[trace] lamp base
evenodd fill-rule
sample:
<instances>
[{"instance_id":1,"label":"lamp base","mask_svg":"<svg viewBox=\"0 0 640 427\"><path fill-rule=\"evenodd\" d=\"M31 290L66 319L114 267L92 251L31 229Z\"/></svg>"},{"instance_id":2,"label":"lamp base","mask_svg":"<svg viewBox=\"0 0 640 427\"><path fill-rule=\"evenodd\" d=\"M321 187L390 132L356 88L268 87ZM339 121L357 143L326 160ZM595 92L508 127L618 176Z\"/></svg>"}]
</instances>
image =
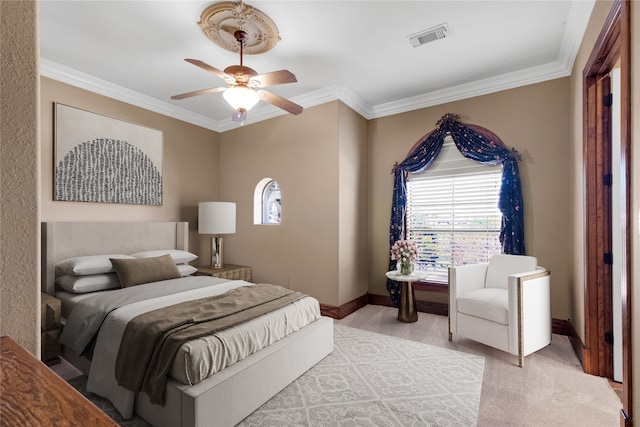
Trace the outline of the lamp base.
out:
<instances>
[{"instance_id":1,"label":"lamp base","mask_svg":"<svg viewBox=\"0 0 640 427\"><path fill-rule=\"evenodd\" d=\"M211 268L216 269L220 269L224 268L223 255L223 237L217 236L212 238L212 249L211 264Z\"/></svg>"}]
</instances>

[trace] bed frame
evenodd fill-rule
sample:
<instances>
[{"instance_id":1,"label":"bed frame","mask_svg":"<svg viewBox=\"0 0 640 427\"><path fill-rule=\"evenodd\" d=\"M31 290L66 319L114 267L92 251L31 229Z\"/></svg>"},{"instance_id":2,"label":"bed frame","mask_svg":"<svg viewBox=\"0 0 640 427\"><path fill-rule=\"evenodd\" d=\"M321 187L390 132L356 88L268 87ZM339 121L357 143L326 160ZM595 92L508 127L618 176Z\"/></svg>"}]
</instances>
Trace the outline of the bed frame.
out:
<instances>
[{"instance_id":1,"label":"bed frame","mask_svg":"<svg viewBox=\"0 0 640 427\"><path fill-rule=\"evenodd\" d=\"M151 404L144 393L137 394L135 412L156 427L233 426L239 422L333 351L333 323L331 318L321 317L319 320L193 386L188 386L169 379L167 387L164 407ZM42 291L55 296L55 262L75 256L115 253L128 254L146 250L167 249L177 249L188 250L188 222L42 222ZM87 372L88 360L69 357L83 372Z\"/></svg>"}]
</instances>

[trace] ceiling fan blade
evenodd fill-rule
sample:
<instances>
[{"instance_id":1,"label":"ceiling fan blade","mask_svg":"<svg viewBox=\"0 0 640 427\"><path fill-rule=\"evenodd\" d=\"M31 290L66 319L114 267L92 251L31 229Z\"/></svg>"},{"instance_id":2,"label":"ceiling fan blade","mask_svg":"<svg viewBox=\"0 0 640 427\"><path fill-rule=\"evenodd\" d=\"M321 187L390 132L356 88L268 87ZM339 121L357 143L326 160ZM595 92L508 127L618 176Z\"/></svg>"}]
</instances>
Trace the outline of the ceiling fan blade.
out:
<instances>
[{"instance_id":1,"label":"ceiling fan blade","mask_svg":"<svg viewBox=\"0 0 640 427\"><path fill-rule=\"evenodd\" d=\"M298 82L294 74L287 70L280 70L260 75L252 78L251 81L256 83L256 87L264 87L281 84Z\"/></svg>"},{"instance_id":2,"label":"ceiling fan blade","mask_svg":"<svg viewBox=\"0 0 640 427\"><path fill-rule=\"evenodd\" d=\"M294 115L300 115L303 111L303 107L278 95L262 90L256 91L262 100L282 109Z\"/></svg>"},{"instance_id":3,"label":"ceiling fan blade","mask_svg":"<svg viewBox=\"0 0 640 427\"><path fill-rule=\"evenodd\" d=\"M171 96L171 99L177 100L186 98L205 94L210 93L220 92L225 90L228 88L224 87L215 87L217 88L212 88L199 90L191 92L189 92L177 95Z\"/></svg>"},{"instance_id":4,"label":"ceiling fan blade","mask_svg":"<svg viewBox=\"0 0 640 427\"><path fill-rule=\"evenodd\" d=\"M233 78L224 72L200 60L188 58L186 58L185 61L197 66L225 80L225 81L229 81L233 82L234 80Z\"/></svg>"}]
</instances>

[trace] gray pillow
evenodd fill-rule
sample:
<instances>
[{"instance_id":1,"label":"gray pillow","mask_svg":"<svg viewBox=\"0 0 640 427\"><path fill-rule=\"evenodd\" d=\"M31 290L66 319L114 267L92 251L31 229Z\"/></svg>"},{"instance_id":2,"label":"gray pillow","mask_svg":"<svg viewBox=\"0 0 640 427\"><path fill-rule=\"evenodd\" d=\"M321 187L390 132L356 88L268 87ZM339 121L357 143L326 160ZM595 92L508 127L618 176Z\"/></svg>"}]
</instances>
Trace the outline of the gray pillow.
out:
<instances>
[{"instance_id":1,"label":"gray pillow","mask_svg":"<svg viewBox=\"0 0 640 427\"><path fill-rule=\"evenodd\" d=\"M110 259L123 288L158 281L180 278L181 274L171 256L167 254L157 257L134 259Z\"/></svg>"},{"instance_id":2,"label":"gray pillow","mask_svg":"<svg viewBox=\"0 0 640 427\"><path fill-rule=\"evenodd\" d=\"M186 251L174 249L170 249L168 250L157 250L140 252L132 254L131 256L137 258L143 258L156 257L161 255L170 254L176 265L187 263L194 260L198 258L195 254Z\"/></svg>"}]
</instances>

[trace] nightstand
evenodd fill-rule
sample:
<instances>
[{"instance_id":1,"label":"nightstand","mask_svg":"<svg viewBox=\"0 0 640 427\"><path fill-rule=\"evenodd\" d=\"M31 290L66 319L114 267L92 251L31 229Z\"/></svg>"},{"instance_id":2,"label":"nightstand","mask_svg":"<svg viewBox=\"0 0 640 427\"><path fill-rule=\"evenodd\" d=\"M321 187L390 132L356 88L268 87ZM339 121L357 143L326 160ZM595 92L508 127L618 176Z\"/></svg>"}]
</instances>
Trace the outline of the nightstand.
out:
<instances>
[{"instance_id":1,"label":"nightstand","mask_svg":"<svg viewBox=\"0 0 640 427\"><path fill-rule=\"evenodd\" d=\"M231 280L243 280L251 282L252 278L252 272L251 267L238 265L226 264L224 268L216 269L209 267L198 267L198 271L192 275L204 275Z\"/></svg>"},{"instance_id":2,"label":"nightstand","mask_svg":"<svg viewBox=\"0 0 640 427\"><path fill-rule=\"evenodd\" d=\"M57 363L60 353L60 346L58 341L61 331L60 315L61 317L61 301L58 299L46 293L41 293L41 360L44 362Z\"/></svg>"}]
</instances>

